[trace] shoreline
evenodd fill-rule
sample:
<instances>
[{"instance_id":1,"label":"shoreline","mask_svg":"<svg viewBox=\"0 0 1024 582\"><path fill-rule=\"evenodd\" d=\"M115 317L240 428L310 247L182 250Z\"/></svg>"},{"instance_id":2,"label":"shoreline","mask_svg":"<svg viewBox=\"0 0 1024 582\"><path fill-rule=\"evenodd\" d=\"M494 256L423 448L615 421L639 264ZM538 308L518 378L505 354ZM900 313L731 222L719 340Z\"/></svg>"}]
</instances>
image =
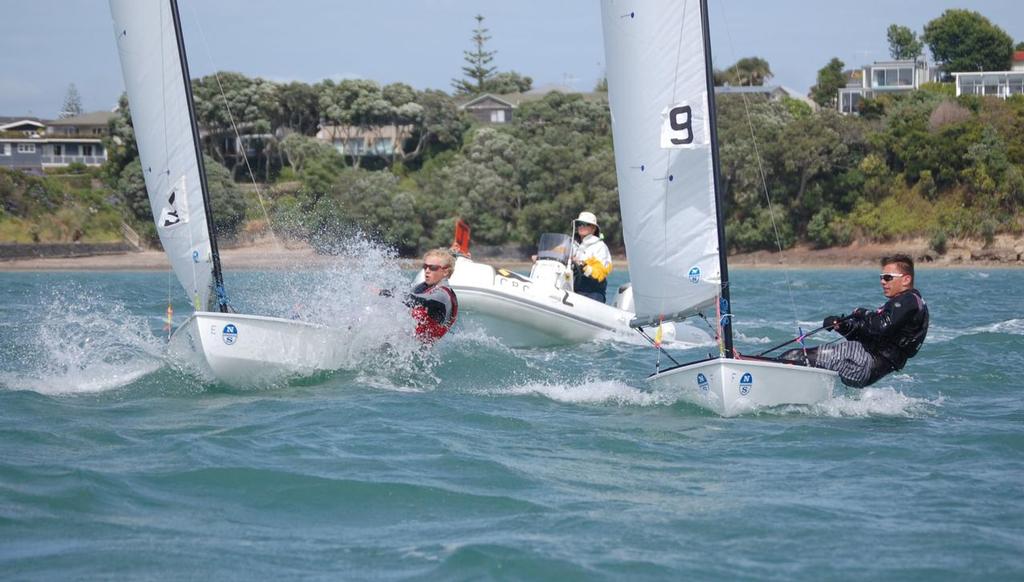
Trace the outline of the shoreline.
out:
<instances>
[{"instance_id":1,"label":"shoreline","mask_svg":"<svg viewBox=\"0 0 1024 582\"><path fill-rule=\"evenodd\" d=\"M730 255L728 259L730 269L814 269L875 268L881 256L897 252L904 252L913 256L919 268L998 268L1003 269L1024 268L1024 239L1006 237L987 248L979 243L962 242L951 246L944 255L937 255L921 240L883 244L875 243L816 250L798 247L778 253L763 251ZM163 251L147 250L134 252L62 258L29 258L0 261L0 272L99 271L162 271L171 269ZM317 254L309 245L284 245L266 242L233 248L222 249L220 253L225 270L305 270L337 264L339 257ZM531 263L520 258L476 257L479 262L514 268L528 267ZM612 259L617 269L628 268L628 262L620 255ZM413 264L419 259L409 258L401 260Z\"/></svg>"}]
</instances>

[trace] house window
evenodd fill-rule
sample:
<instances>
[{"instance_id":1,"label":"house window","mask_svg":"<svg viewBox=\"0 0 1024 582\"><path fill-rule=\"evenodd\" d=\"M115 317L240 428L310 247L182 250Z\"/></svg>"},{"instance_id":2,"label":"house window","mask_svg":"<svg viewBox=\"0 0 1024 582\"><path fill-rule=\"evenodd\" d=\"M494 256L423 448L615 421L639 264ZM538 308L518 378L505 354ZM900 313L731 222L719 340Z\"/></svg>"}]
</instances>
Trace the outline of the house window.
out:
<instances>
[{"instance_id":1,"label":"house window","mask_svg":"<svg viewBox=\"0 0 1024 582\"><path fill-rule=\"evenodd\" d=\"M360 155L364 152L365 144L364 138L352 138L347 140L345 149L345 153L352 155Z\"/></svg>"},{"instance_id":2,"label":"house window","mask_svg":"<svg viewBox=\"0 0 1024 582\"><path fill-rule=\"evenodd\" d=\"M0 144L0 155L6 156L10 156L11 154L11 148L9 143L2 143L4 144Z\"/></svg>"},{"instance_id":3,"label":"house window","mask_svg":"<svg viewBox=\"0 0 1024 582\"><path fill-rule=\"evenodd\" d=\"M93 156L93 145L89 144L83 144L82 147L82 155L85 156Z\"/></svg>"},{"instance_id":4,"label":"house window","mask_svg":"<svg viewBox=\"0 0 1024 582\"><path fill-rule=\"evenodd\" d=\"M490 119L491 123L505 123L506 119L505 114L505 110L501 109L496 110L492 110L490 115Z\"/></svg>"},{"instance_id":5,"label":"house window","mask_svg":"<svg viewBox=\"0 0 1024 582\"><path fill-rule=\"evenodd\" d=\"M18 153L35 153L36 149L35 148L35 144L31 143L18 143Z\"/></svg>"},{"instance_id":6,"label":"house window","mask_svg":"<svg viewBox=\"0 0 1024 582\"><path fill-rule=\"evenodd\" d=\"M394 151L393 140L390 138L378 138L374 143L374 152L380 155L385 155L392 154Z\"/></svg>"},{"instance_id":7,"label":"house window","mask_svg":"<svg viewBox=\"0 0 1024 582\"><path fill-rule=\"evenodd\" d=\"M56 156L62 156L62 146L58 144L54 144L53 146L52 144L53 155Z\"/></svg>"}]
</instances>

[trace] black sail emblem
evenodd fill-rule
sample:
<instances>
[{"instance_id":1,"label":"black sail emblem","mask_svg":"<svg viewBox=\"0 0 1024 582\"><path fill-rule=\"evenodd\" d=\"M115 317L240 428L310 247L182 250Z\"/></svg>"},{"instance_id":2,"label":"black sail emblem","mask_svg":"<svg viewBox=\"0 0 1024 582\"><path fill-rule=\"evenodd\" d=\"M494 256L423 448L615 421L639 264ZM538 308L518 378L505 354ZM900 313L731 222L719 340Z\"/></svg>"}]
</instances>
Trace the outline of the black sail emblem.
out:
<instances>
[{"instance_id":1,"label":"black sail emblem","mask_svg":"<svg viewBox=\"0 0 1024 582\"><path fill-rule=\"evenodd\" d=\"M168 199L168 208L165 209L163 216L163 227L170 227L178 224L181 220L176 206L175 205L176 192L172 190Z\"/></svg>"}]
</instances>

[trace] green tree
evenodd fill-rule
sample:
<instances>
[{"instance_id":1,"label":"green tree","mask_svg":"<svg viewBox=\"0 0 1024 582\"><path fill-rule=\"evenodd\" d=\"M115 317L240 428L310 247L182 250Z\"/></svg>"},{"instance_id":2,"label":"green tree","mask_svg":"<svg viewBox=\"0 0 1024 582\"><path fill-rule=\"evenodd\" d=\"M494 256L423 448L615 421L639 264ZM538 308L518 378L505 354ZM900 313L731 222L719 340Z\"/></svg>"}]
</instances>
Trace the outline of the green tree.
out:
<instances>
[{"instance_id":1,"label":"green tree","mask_svg":"<svg viewBox=\"0 0 1024 582\"><path fill-rule=\"evenodd\" d=\"M68 87L63 105L58 117L62 119L82 114L84 112L80 95L74 83L70 83Z\"/></svg>"},{"instance_id":2,"label":"green tree","mask_svg":"<svg viewBox=\"0 0 1024 582\"><path fill-rule=\"evenodd\" d=\"M277 86L277 96L280 102L279 117L274 119L272 125L276 128L285 128L303 135L312 136L316 134L320 120L319 95L316 87L302 82L293 82Z\"/></svg>"},{"instance_id":3,"label":"green tree","mask_svg":"<svg viewBox=\"0 0 1024 582\"><path fill-rule=\"evenodd\" d=\"M485 81L483 88L483 92L497 94L523 92L529 91L532 87L532 77L522 75L514 71L496 73L489 79Z\"/></svg>"},{"instance_id":4,"label":"green tree","mask_svg":"<svg viewBox=\"0 0 1024 582\"><path fill-rule=\"evenodd\" d=\"M922 38L929 46L936 61L941 62L943 71L948 75L954 72L991 71L1008 70L1012 59L1013 47L1012 38L1004 31L979 13L967 10L949 9L940 16L926 24Z\"/></svg>"},{"instance_id":5,"label":"green tree","mask_svg":"<svg viewBox=\"0 0 1024 582\"><path fill-rule=\"evenodd\" d=\"M465 78L452 80L452 85L457 94L477 94L485 92L486 83L494 74L496 67L490 66L497 51L488 51L484 48L486 43L491 37L487 35L488 29L483 27L484 16L478 14L475 17L477 24L472 40L475 48L471 51L464 51L464 59L466 63L462 68Z\"/></svg>"},{"instance_id":6,"label":"green tree","mask_svg":"<svg viewBox=\"0 0 1024 582\"><path fill-rule=\"evenodd\" d=\"M715 78L716 85L755 86L760 86L773 76L769 63L760 57L747 57L741 59L724 71L715 71Z\"/></svg>"},{"instance_id":7,"label":"green tree","mask_svg":"<svg viewBox=\"0 0 1024 582\"><path fill-rule=\"evenodd\" d=\"M248 165L253 171L253 179L262 172L264 179L269 181L271 169L271 158L277 154L278 143L273 131L275 120L282 119L282 108L276 84L260 78L249 78L239 73L220 72L192 81L196 114L199 125L208 132L204 139L204 147L207 153L229 168L233 177L238 178L247 168L246 150L251 149L255 151L255 159L248 159Z\"/></svg>"},{"instance_id":8,"label":"green tree","mask_svg":"<svg viewBox=\"0 0 1024 582\"><path fill-rule=\"evenodd\" d=\"M824 107L835 108L838 97L838 90L846 86L846 76L843 74L844 62L837 58L832 58L827 65L818 71L817 78L817 82L811 89L811 97L819 106Z\"/></svg>"},{"instance_id":9,"label":"green tree","mask_svg":"<svg viewBox=\"0 0 1024 582\"><path fill-rule=\"evenodd\" d=\"M889 45L890 56L894 59L899 60L904 60L915 59L921 55L923 50L923 43L917 38L917 34L907 27L895 24L891 24L887 30L887 38Z\"/></svg>"}]
</instances>

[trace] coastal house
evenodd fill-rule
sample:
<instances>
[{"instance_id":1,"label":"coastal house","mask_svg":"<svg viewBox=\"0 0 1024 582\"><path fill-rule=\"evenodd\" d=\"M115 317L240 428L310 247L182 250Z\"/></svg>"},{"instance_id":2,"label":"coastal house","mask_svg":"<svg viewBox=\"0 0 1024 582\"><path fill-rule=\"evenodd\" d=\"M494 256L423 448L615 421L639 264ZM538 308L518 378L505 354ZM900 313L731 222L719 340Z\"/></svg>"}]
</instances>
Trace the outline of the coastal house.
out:
<instances>
[{"instance_id":1,"label":"coastal house","mask_svg":"<svg viewBox=\"0 0 1024 582\"><path fill-rule=\"evenodd\" d=\"M742 86L723 85L715 87L715 95L742 95L763 97L771 101L780 101L784 98L791 98L805 103L813 109L818 109L818 105L812 100L805 95L790 88L779 85L766 85Z\"/></svg>"},{"instance_id":2,"label":"coastal house","mask_svg":"<svg viewBox=\"0 0 1024 582\"><path fill-rule=\"evenodd\" d=\"M607 94L603 92L582 92L563 85L545 85L526 92L519 92L503 94L496 94L486 93L481 95L465 96L456 100L459 109L468 113L479 123L498 125L512 123L514 111L525 103L541 100L550 93L577 94L582 96L585 101L603 101L607 99Z\"/></svg>"},{"instance_id":3,"label":"coastal house","mask_svg":"<svg viewBox=\"0 0 1024 582\"><path fill-rule=\"evenodd\" d=\"M1011 96L1024 94L1024 51L1016 51L1013 56L1011 70L1003 71L955 72L956 95L975 95L992 96L1005 99Z\"/></svg>"},{"instance_id":4,"label":"coastal house","mask_svg":"<svg viewBox=\"0 0 1024 582\"><path fill-rule=\"evenodd\" d=\"M837 109L844 114L858 113L861 102L865 99L872 99L885 94L904 93L919 89L922 84L936 81L938 77L937 68L929 66L923 57L913 60L879 61L848 73L848 81L846 87L838 89Z\"/></svg>"},{"instance_id":5,"label":"coastal house","mask_svg":"<svg viewBox=\"0 0 1024 582\"><path fill-rule=\"evenodd\" d=\"M102 141L108 134L108 121L117 114L106 112L95 112L52 121L47 121L30 118L4 118L10 120L0 124L0 167L22 170L30 173L41 174L44 168L65 167L73 163L81 163L87 166L101 166L107 159L107 153Z\"/></svg>"},{"instance_id":6,"label":"coastal house","mask_svg":"<svg viewBox=\"0 0 1024 582\"><path fill-rule=\"evenodd\" d=\"M354 126L322 125L315 136L319 141L332 145L340 154L347 156L374 156L385 157L394 155L402 142L410 137L414 128L410 125L395 126L391 125L381 126L370 129Z\"/></svg>"}]
</instances>

